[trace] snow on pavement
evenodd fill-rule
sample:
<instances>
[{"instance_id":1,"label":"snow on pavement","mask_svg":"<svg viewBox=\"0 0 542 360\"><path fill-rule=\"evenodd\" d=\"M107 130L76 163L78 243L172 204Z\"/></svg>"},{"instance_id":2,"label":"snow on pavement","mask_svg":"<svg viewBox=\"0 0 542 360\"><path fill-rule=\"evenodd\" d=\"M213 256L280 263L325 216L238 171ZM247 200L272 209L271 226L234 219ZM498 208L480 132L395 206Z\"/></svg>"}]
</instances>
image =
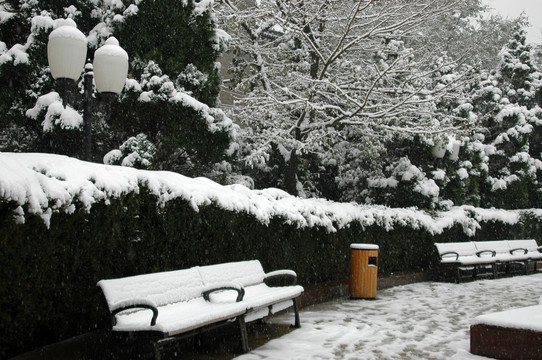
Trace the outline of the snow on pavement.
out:
<instances>
[{"instance_id":1,"label":"snow on pavement","mask_svg":"<svg viewBox=\"0 0 542 360\"><path fill-rule=\"evenodd\" d=\"M310 307L301 312L301 328L273 340L235 359L241 360L268 359L450 359L472 360L485 358L470 354L470 324L478 315L538 304L542 289L542 273L494 280L481 280L460 284L427 282L395 287L379 291L375 300L355 300L343 299ZM285 314L271 319L273 323L288 324L292 322L292 314Z\"/></svg>"}]
</instances>

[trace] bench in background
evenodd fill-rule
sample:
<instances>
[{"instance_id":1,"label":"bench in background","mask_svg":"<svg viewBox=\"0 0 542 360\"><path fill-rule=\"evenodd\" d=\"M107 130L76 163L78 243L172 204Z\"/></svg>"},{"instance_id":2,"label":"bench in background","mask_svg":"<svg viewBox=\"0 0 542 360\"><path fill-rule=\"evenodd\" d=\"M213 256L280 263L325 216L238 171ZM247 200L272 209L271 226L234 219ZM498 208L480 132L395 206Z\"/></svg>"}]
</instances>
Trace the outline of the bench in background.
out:
<instances>
[{"instance_id":1,"label":"bench in background","mask_svg":"<svg viewBox=\"0 0 542 360\"><path fill-rule=\"evenodd\" d=\"M510 240L488 241L465 242L451 243L435 243L439 257L440 265L440 275L445 278L449 278L451 274L459 283L465 278L474 278L488 276L495 278L502 274L510 274L519 268L521 272L528 274L532 267L535 271L538 266L538 262L542 260L542 254L539 250L536 240Z\"/></svg>"}]
</instances>

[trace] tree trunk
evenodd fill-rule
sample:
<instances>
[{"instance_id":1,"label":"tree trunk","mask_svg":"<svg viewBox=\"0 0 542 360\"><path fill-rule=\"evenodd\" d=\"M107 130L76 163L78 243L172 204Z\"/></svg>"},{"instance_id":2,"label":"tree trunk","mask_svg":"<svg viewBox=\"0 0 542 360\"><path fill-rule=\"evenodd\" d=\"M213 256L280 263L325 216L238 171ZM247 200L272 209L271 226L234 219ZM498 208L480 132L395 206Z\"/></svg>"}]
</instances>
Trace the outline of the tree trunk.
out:
<instances>
[{"instance_id":1,"label":"tree trunk","mask_svg":"<svg viewBox=\"0 0 542 360\"><path fill-rule=\"evenodd\" d=\"M290 159L286 162L284 172L284 187L287 192L292 195L297 196L299 195L297 184L297 171L299 163L299 159L295 149L291 150Z\"/></svg>"}]
</instances>

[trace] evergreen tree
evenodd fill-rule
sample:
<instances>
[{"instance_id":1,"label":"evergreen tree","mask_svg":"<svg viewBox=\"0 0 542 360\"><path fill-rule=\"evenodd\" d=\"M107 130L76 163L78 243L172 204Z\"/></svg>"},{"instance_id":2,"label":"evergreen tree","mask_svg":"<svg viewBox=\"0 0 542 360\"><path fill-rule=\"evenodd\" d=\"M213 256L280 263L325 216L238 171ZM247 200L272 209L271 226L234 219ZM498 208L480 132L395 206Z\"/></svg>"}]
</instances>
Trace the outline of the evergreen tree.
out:
<instances>
[{"instance_id":1,"label":"evergreen tree","mask_svg":"<svg viewBox=\"0 0 542 360\"><path fill-rule=\"evenodd\" d=\"M479 77L475 77L457 90L462 93L452 98L444 97L435 103L441 115L452 114L463 120L455 124L465 129L457 139L448 135L435 138L425 136L396 138L387 148L399 143L394 152L388 151L386 160L388 164L382 176L369 179L368 201L397 206L422 206L428 208L445 208L450 204L515 209L541 206L542 164L541 157L542 111L538 102L542 86L542 76L532 60L532 49L525 42L524 30L518 30L499 54L501 61L497 69L490 73L482 71ZM451 67L441 67L436 74L436 86L441 86L458 73ZM439 190L431 192L427 180L433 180ZM426 193L421 192L425 182ZM428 157L429 152L433 154L433 158Z\"/></svg>"},{"instance_id":2,"label":"evergreen tree","mask_svg":"<svg viewBox=\"0 0 542 360\"><path fill-rule=\"evenodd\" d=\"M488 146L488 178L482 189L483 205L507 208L515 208L540 207L540 173L542 169L541 156L542 113L537 100L542 88L542 75L532 61L532 49L525 41L525 32L519 29L500 53L501 62L496 73L488 77L475 97L475 107L481 118L483 127L486 128L485 141Z\"/></svg>"},{"instance_id":3,"label":"evergreen tree","mask_svg":"<svg viewBox=\"0 0 542 360\"><path fill-rule=\"evenodd\" d=\"M195 1L184 2L168 0L154 0L152 1L141 1L138 5L138 10L135 16L126 16L124 20L114 23L114 34L123 45L124 49L133 57L145 62L152 61L159 65L164 74L166 74L182 88L198 100L210 106L216 106L221 83L216 64L222 51L222 45L217 35L215 26L210 9Z\"/></svg>"}]
</instances>

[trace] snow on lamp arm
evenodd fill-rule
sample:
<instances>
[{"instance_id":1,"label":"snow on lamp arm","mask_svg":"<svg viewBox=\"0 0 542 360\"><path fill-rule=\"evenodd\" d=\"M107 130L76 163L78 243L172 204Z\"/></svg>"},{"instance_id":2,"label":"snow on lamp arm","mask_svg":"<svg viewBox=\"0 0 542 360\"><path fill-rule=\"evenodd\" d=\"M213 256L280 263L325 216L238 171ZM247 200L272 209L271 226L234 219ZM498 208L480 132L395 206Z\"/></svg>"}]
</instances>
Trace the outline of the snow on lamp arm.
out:
<instances>
[{"instance_id":1,"label":"snow on lamp arm","mask_svg":"<svg viewBox=\"0 0 542 360\"><path fill-rule=\"evenodd\" d=\"M95 51L94 64L85 63L87 52L87 40L85 36L76 26L75 22L71 19L63 19L58 21L59 26L50 33L47 48L48 60L52 75L60 89L59 94L65 102L76 109L83 110L83 160L92 161L92 119L96 112L95 109L99 106L105 107L106 122L110 115L110 105L121 92L125 84L128 71L128 55L119 45L118 40L111 36L104 45ZM84 90L82 97L77 86L77 81L85 69L83 86ZM99 98L93 97L93 79L96 84L96 89L100 94Z\"/></svg>"}]
</instances>

